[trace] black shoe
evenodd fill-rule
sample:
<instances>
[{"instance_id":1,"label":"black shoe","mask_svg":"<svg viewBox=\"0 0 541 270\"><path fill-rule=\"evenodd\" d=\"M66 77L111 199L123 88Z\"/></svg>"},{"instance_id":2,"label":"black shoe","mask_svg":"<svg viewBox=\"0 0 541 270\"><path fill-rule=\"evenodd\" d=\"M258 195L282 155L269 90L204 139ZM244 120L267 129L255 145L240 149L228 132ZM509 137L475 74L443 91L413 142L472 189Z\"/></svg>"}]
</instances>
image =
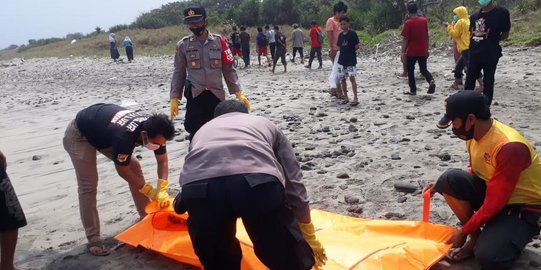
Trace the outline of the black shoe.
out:
<instances>
[{"instance_id":1,"label":"black shoe","mask_svg":"<svg viewBox=\"0 0 541 270\"><path fill-rule=\"evenodd\" d=\"M435 91L436 85L434 80L433 79L430 83L429 88L427 92L429 94L433 94Z\"/></svg>"},{"instance_id":2,"label":"black shoe","mask_svg":"<svg viewBox=\"0 0 541 270\"><path fill-rule=\"evenodd\" d=\"M322 65L321 65L317 67L319 68L317 69L322 69Z\"/></svg>"},{"instance_id":3,"label":"black shoe","mask_svg":"<svg viewBox=\"0 0 541 270\"><path fill-rule=\"evenodd\" d=\"M312 66L309 65L305 66L305 68L311 69L311 67Z\"/></svg>"},{"instance_id":4,"label":"black shoe","mask_svg":"<svg viewBox=\"0 0 541 270\"><path fill-rule=\"evenodd\" d=\"M445 129L449 127L451 125L451 121L447 116L445 113L442 118L438 121L437 126L437 127L441 129Z\"/></svg>"}]
</instances>

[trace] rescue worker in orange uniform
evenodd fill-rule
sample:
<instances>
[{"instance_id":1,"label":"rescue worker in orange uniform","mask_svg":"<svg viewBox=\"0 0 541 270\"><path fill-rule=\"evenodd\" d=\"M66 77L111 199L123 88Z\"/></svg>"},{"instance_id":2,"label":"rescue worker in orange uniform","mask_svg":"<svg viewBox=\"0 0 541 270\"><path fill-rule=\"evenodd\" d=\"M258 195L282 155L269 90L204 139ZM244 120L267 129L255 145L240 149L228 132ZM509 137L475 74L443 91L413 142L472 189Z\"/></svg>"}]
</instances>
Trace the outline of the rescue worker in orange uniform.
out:
<instances>
[{"instance_id":1,"label":"rescue worker in orange uniform","mask_svg":"<svg viewBox=\"0 0 541 270\"><path fill-rule=\"evenodd\" d=\"M539 224L541 213L541 162L536 151L528 141L516 130L491 117L490 109L485 96L479 91L461 91L446 99L446 114L452 122L453 133L459 138L466 141L466 145L469 155L471 168L469 172L457 169L450 169L440 176L435 184L428 184L423 191L430 190L432 194L436 192L441 193L462 225L448 241L453 247L446 258L451 261L460 261L474 256L484 270L510 269L528 242L539 233Z\"/></svg>"}]
</instances>

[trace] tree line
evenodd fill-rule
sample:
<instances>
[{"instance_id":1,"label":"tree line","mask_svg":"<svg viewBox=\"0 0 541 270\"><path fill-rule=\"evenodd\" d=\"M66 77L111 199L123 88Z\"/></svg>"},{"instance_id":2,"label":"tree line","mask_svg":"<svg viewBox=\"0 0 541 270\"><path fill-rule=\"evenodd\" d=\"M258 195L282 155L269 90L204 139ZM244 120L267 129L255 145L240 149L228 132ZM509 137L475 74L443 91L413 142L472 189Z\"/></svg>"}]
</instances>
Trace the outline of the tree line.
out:
<instances>
[{"instance_id":1,"label":"tree line","mask_svg":"<svg viewBox=\"0 0 541 270\"><path fill-rule=\"evenodd\" d=\"M250 27L269 25L290 25L294 23L300 24L303 28L308 28L311 20L316 20L319 25L325 25L326 20L332 15L334 6L339 0L198 0L189 0L169 3L140 15L130 24L121 24L110 27L108 32L116 32L127 29L156 29L168 26L179 25L183 23L183 10L192 4L200 4L205 7L209 18L209 25L214 26L235 24ZM349 6L347 14L352 22L352 28L358 31L363 31L371 35L376 35L389 29L396 29L403 23L406 11L406 3L410 0L341 0ZM439 23L451 20L453 9L460 5L468 7L471 12L478 8L477 0L417 0L420 10L432 21ZM496 0L497 4L523 12L541 9L541 0ZM19 47L20 51L62 40L62 38L47 38L49 39L29 40L29 44ZM78 33L66 34L65 40L85 38L98 35L103 31L100 27L96 27L96 31L85 35ZM9 47L17 47L15 44Z\"/></svg>"}]
</instances>

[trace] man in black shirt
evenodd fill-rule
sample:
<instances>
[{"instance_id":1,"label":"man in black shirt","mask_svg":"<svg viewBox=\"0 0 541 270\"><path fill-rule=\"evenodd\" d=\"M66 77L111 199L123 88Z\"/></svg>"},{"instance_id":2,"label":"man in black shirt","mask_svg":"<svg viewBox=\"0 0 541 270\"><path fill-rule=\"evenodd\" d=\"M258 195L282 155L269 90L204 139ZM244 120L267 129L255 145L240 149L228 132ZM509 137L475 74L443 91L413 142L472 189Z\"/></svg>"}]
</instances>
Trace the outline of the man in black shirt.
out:
<instances>
[{"instance_id":1,"label":"man in black shirt","mask_svg":"<svg viewBox=\"0 0 541 270\"><path fill-rule=\"evenodd\" d=\"M250 35L246 32L246 28L242 25L240 28L240 35L239 33L240 42L242 53L243 60L245 64L245 67L248 67L250 64Z\"/></svg>"},{"instance_id":2,"label":"man in black shirt","mask_svg":"<svg viewBox=\"0 0 541 270\"><path fill-rule=\"evenodd\" d=\"M349 76L351 82L353 94L353 101L349 104L352 106L358 105L357 86L355 77L356 75L356 63L357 65L356 51L360 46L360 42L358 36L354 30L350 30L350 19L345 15L340 16L340 23L342 31L339 35L337 42L337 45L340 49L340 53L338 59L338 70L341 86L337 90L337 94L339 98L343 98L342 104L347 104L349 101L347 93L347 85L346 81Z\"/></svg>"},{"instance_id":3,"label":"man in black shirt","mask_svg":"<svg viewBox=\"0 0 541 270\"><path fill-rule=\"evenodd\" d=\"M284 67L284 72L287 72L287 63L285 58L286 54L286 38L280 30L278 26L274 26L275 34L276 50L273 59L273 63L272 72L274 73L276 65L276 64L280 58L282 60L281 61Z\"/></svg>"},{"instance_id":4,"label":"man in black shirt","mask_svg":"<svg viewBox=\"0 0 541 270\"><path fill-rule=\"evenodd\" d=\"M506 8L495 5L491 0L480 0L481 9L470 16L470 30L471 36L469 49L470 57L465 85L465 90L474 90L476 81L482 69L484 74L483 79L484 85L483 92L487 98L489 106L492 102L494 87L494 76L499 59L502 55L502 49L499 42L508 38L511 25L509 12Z\"/></svg>"},{"instance_id":5,"label":"man in black shirt","mask_svg":"<svg viewBox=\"0 0 541 270\"><path fill-rule=\"evenodd\" d=\"M129 183L131 193L140 216L145 217L145 207L150 199L157 200L159 207L165 207L169 205L168 184L168 158L165 143L174 137L174 125L167 115L163 114L143 115L113 104L98 103L79 112L74 120L67 127L63 141L64 148L69 154L75 169L78 185L80 215L88 242L87 246L90 253L98 256L109 255L101 241L99 218L96 203L98 176L96 158L96 151L98 151L113 161L118 174ZM154 152L157 162L158 182L155 189L150 182L146 182L138 160L133 156L133 151L136 146L142 146Z\"/></svg>"}]
</instances>

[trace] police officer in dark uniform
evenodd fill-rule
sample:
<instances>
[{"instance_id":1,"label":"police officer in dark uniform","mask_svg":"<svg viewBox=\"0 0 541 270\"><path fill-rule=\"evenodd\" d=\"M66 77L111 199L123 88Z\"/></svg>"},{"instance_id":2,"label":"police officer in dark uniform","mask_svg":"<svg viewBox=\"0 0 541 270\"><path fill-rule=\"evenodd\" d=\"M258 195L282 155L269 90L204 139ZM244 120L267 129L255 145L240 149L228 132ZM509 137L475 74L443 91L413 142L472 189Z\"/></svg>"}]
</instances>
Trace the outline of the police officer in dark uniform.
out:
<instances>
[{"instance_id":1,"label":"police officer in dark uniform","mask_svg":"<svg viewBox=\"0 0 541 270\"><path fill-rule=\"evenodd\" d=\"M203 7L197 5L189 7L184 10L184 22L193 34L183 38L177 43L174 64L174 71L172 79L170 95L170 114L173 119L179 112L179 101L184 93L187 102L184 126L189 135L190 141L201 126L213 118L214 109L220 101L226 100L222 82L222 75L225 80L230 93L234 95L250 110L249 100L242 93L235 68L233 66L234 59L226 39L220 35L211 33L206 28L208 24L208 18Z\"/></svg>"}]
</instances>

